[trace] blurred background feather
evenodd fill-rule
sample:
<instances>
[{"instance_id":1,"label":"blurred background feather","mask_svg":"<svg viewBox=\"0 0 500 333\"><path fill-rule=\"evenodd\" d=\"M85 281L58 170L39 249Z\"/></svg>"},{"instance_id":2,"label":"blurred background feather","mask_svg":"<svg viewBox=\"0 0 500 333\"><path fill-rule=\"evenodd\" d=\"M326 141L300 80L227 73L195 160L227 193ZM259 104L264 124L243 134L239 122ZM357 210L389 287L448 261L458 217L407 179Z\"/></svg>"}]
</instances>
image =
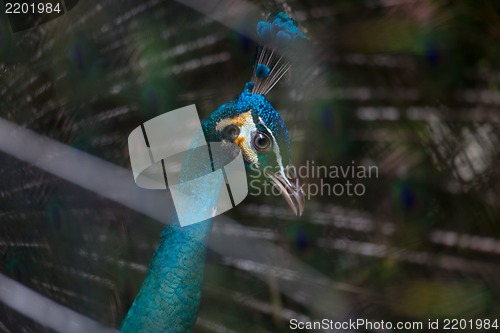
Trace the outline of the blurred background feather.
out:
<instances>
[{"instance_id":1,"label":"blurred background feather","mask_svg":"<svg viewBox=\"0 0 500 333\"><path fill-rule=\"evenodd\" d=\"M214 232L273 242L336 283L333 288L351 301L345 305L347 316L379 320L426 320L430 318L487 318L500 314L500 231L498 163L500 87L500 5L495 1L449 0L369 0L253 1L258 16L249 18L236 9L244 1L235 1L223 18L205 14L180 1L85 1L81 2L66 15L32 29L13 34L3 13L0 22L0 117L125 168L129 168L127 138L131 130L144 121L184 105L195 104L204 117L237 94L251 75L256 39L220 23L235 14L239 21L264 19L269 13L285 9L306 31L316 49L304 54L291 73L267 95L287 123L292 141L294 164L303 165L312 160L319 165L378 165L379 177L364 181L366 192L363 196L313 196L301 218L290 215L279 197L250 197L229 215L242 224L237 227L216 223ZM0 152L0 272L63 305L107 325L117 327L125 315L143 279L163 225L143 215ZM289 318L318 318L318 312L283 293L279 281L292 274L210 252L196 332L287 332ZM51 331L2 304L0 308L0 332L47 332ZM265 282L248 273L258 269L269 277Z\"/></svg>"}]
</instances>

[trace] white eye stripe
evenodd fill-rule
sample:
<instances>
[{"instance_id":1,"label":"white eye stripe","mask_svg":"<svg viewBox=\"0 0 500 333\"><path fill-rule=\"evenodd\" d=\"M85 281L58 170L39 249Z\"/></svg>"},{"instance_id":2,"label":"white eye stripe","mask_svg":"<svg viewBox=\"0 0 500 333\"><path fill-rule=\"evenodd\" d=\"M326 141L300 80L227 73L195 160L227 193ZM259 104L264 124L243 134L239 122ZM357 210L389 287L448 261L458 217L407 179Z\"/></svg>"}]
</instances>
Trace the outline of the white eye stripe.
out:
<instances>
[{"instance_id":1,"label":"white eye stripe","mask_svg":"<svg viewBox=\"0 0 500 333\"><path fill-rule=\"evenodd\" d=\"M253 121L251 110L235 117L231 118L224 119L218 122L216 126L216 130L221 133L228 127L226 126L234 125L239 128L239 134L235 141L240 147L243 153L244 159L251 164L258 165L258 156L256 151L251 143L253 136L257 129Z\"/></svg>"},{"instance_id":2,"label":"white eye stripe","mask_svg":"<svg viewBox=\"0 0 500 333\"><path fill-rule=\"evenodd\" d=\"M284 180L290 185L291 185L285 173L285 170L283 165L282 158L278 144L276 139L273 134L265 124L259 116L259 121L262 126L266 129L268 133L271 137L273 141L273 151L276 155L276 159L280 169L280 173Z\"/></svg>"},{"instance_id":3,"label":"white eye stripe","mask_svg":"<svg viewBox=\"0 0 500 333\"><path fill-rule=\"evenodd\" d=\"M238 115L232 118L228 118L220 120L216 125L216 130L220 132L224 130L227 126L231 125L235 125L240 128L242 127L249 122L253 123L252 121L251 110L246 112Z\"/></svg>"}]
</instances>

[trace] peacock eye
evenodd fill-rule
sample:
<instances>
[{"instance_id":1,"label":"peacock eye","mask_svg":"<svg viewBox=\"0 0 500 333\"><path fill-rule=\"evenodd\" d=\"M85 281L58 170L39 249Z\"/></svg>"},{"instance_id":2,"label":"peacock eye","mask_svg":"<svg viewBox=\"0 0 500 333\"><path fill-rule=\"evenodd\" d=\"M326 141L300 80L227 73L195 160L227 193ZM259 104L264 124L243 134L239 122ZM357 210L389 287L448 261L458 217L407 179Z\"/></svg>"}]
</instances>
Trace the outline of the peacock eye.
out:
<instances>
[{"instance_id":1,"label":"peacock eye","mask_svg":"<svg viewBox=\"0 0 500 333\"><path fill-rule=\"evenodd\" d=\"M270 148L272 143L270 137L266 134L261 132L257 132L253 139L253 145L257 150L262 151L266 150Z\"/></svg>"},{"instance_id":2,"label":"peacock eye","mask_svg":"<svg viewBox=\"0 0 500 333\"><path fill-rule=\"evenodd\" d=\"M229 125L224 128L224 136L228 139L232 141L236 140L240 133L240 129L235 125Z\"/></svg>"}]
</instances>

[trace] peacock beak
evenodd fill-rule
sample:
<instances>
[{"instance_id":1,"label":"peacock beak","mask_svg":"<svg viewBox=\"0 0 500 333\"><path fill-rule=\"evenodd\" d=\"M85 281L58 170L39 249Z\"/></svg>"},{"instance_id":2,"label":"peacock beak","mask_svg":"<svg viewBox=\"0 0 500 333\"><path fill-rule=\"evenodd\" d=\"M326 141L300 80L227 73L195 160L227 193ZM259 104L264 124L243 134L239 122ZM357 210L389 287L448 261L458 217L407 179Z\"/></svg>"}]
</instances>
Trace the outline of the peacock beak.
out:
<instances>
[{"instance_id":1,"label":"peacock beak","mask_svg":"<svg viewBox=\"0 0 500 333\"><path fill-rule=\"evenodd\" d=\"M266 172L265 173L266 176L270 181L280 192L292 210L295 214L301 216L303 212L305 205L305 199L303 190L300 184L300 180L298 176L294 167L287 166L285 171L280 171L276 173Z\"/></svg>"}]
</instances>

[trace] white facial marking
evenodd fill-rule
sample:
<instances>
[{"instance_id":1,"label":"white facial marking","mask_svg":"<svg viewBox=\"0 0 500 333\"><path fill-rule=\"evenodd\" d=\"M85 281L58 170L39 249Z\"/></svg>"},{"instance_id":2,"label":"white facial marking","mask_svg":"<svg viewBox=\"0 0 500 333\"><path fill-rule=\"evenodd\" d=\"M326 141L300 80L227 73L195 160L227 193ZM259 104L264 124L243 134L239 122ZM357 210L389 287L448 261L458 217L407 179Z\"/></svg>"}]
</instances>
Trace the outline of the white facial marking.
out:
<instances>
[{"instance_id":1,"label":"white facial marking","mask_svg":"<svg viewBox=\"0 0 500 333\"><path fill-rule=\"evenodd\" d=\"M273 134L265 124L261 118L259 116L259 121L262 126L266 128L271 137L273 141L273 152L275 153L278 164L280 169L279 171L282 177L287 183L289 185L291 185L285 173L285 169L283 165L280 149L276 140Z\"/></svg>"},{"instance_id":2,"label":"white facial marking","mask_svg":"<svg viewBox=\"0 0 500 333\"><path fill-rule=\"evenodd\" d=\"M255 125L251 114L251 110L229 119L224 119L217 123L216 128L217 131L223 131L226 126L235 124L240 130L239 136L236 138L235 142L242 150L244 159L248 162L257 166L258 166L258 157L257 152L252 146L251 142L253 135L257 130Z\"/></svg>"}]
</instances>

